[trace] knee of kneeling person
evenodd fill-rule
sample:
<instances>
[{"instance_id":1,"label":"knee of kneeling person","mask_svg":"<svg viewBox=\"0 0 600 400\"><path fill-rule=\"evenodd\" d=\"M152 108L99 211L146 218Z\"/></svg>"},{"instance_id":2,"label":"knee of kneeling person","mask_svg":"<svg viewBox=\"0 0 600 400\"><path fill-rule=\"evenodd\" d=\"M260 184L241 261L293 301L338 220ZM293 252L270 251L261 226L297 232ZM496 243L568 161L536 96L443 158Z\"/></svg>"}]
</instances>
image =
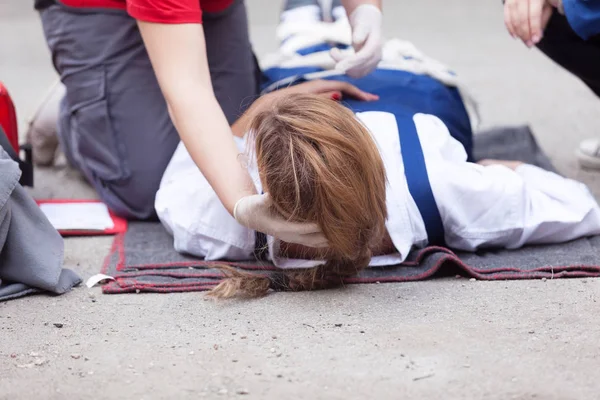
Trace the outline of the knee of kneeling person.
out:
<instances>
[{"instance_id":1,"label":"knee of kneeling person","mask_svg":"<svg viewBox=\"0 0 600 400\"><path fill-rule=\"evenodd\" d=\"M102 182L100 188L97 188L100 198L112 212L119 216L127 219L140 220L153 220L157 218L154 204L156 193L158 189L158 183L146 181L139 179L130 178L124 181L114 182Z\"/></svg>"}]
</instances>

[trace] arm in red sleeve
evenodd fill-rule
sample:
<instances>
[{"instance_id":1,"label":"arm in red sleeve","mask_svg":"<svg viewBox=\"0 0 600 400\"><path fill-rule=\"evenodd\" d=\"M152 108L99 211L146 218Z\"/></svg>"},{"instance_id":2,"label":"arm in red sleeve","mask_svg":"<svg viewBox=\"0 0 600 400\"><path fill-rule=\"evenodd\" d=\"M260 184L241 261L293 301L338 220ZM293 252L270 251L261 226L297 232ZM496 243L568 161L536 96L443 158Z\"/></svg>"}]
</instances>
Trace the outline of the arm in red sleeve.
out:
<instances>
[{"instance_id":1,"label":"arm in red sleeve","mask_svg":"<svg viewBox=\"0 0 600 400\"><path fill-rule=\"evenodd\" d=\"M198 23L202 23L202 12L199 0L127 0L127 12L134 18L139 21L170 24Z\"/></svg>"}]
</instances>

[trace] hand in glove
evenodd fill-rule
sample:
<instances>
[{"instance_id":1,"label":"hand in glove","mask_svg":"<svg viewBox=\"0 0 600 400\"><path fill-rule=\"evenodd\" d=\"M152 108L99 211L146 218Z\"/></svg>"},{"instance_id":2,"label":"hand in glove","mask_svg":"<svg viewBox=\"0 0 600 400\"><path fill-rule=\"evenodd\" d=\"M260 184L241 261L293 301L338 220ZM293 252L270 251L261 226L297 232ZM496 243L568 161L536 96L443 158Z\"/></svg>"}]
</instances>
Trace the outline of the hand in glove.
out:
<instances>
[{"instance_id":1,"label":"hand in glove","mask_svg":"<svg viewBox=\"0 0 600 400\"><path fill-rule=\"evenodd\" d=\"M327 247L328 243L319 226L315 223L300 223L287 221L283 216L275 212L271 206L272 200L268 194L246 196L237 201L233 210L234 217L239 223L249 228L269 235L286 242L299 244L311 247Z\"/></svg>"},{"instance_id":2,"label":"hand in glove","mask_svg":"<svg viewBox=\"0 0 600 400\"><path fill-rule=\"evenodd\" d=\"M382 14L379 8L370 4L364 4L357 7L350 16L349 20L352 30L352 40L355 53L351 54L344 54L337 48L331 50L331 55L336 62L336 69L345 71L349 76L357 78L364 76L371 72L375 69L382 57Z\"/></svg>"}]
</instances>

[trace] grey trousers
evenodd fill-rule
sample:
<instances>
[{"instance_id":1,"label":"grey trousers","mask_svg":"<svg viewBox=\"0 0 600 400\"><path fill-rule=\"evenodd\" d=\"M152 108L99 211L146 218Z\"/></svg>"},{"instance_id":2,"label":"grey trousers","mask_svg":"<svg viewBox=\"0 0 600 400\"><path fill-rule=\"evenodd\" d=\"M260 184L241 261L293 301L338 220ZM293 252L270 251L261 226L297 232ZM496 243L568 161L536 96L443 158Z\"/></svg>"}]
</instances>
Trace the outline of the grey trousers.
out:
<instances>
[{"instance_id":1,"label":"grey trousers","mask_svg":"<svg viewBox=\"0 0 600 400\"><path fill-rule=\"evenodd\" d=\"M18 166L2 148L7 145L2 140L4 134L0 128L0 302L43 290L58 294L64 293L80 283L81 279L73 271L63 268L63 243L62 239L33 200L18 182L21 173Z\"/></svg>"},{"instance_id":2,"label":"grey trousers","mask_svg":"<svg viewBox=\"0 0 600 400\"><path fill-rule=\"evenodd\" d=\"M98 192L101 199L116 213L127 218L144 219L155 217L154 200L163 173L179 141L179 137L172 123L135 21L125 11L102 9L73 9L58 4L41 11L42 24L54 65L66 87L66 95L61 104L58 130L60 142L70 163L81 171ZM233 123L258 94L258 68L249 42L246 10L243 1L239 0L226 10L215 14L204 13L203 20L211 77L216 96L230 123Z\"/></svg>"},{"instance_id":3,"label":"grey trousers","mask_svg":"<svg viewBox=\"0 0 600 400\"><path fill-rule=\"evenodd\" d=\"M305 6L314 5L320 6L319 0L285 0L283 6L284 11ZM334 8L342 5L341 0L331 0L330 8Z\"/></svg>"}]
</instances>

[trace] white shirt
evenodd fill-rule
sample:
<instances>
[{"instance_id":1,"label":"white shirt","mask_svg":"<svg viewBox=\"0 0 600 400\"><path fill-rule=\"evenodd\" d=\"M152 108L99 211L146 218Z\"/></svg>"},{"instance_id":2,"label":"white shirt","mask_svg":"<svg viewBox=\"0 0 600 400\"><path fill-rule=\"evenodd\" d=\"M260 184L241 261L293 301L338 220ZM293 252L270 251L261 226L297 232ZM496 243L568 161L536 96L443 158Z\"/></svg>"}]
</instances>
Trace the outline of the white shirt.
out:
<instances>
[{"instance_id":1,"label":"white shirt","mask_svg":"<svg viewBox=\"0 0 600 400\"><path fill-rule=\"evenodd\" d=\"M526 244L557 243L600 233L600 208L585 185L530 165L522 165L515 171L503 166L484 166L466 162L467 156L461 144L450 136L447 128L438 117L416 113L413 118L418 132L433 193L443 222L446 242L449 247L471 251L483 247L517 248ZM180 143L162 179L155 203L157 214L164 225L173 236L175 250L212 260L252 260L255 242L255 232L237 223L226 210L209 184L193 162L184 145ZM411 248L427 246L427 236L423 220L415 203L409 192L405 176L396 121L393 114L382 112L357 113L357 117L369 129L378 146L387 174L386 201L388 212L386 227L396 250L393 254L373 257L369 266L378 266L398 264L405 260ZM317 266L321 261L286 259L278 255L278 241L269 236L269 256L276 266L283 268L299 268ZM251 159L248 168L259 193L261 188L255 164ZM244 151L245 141L237 139L240 151Z\"/></svg>"}]
</instances>

